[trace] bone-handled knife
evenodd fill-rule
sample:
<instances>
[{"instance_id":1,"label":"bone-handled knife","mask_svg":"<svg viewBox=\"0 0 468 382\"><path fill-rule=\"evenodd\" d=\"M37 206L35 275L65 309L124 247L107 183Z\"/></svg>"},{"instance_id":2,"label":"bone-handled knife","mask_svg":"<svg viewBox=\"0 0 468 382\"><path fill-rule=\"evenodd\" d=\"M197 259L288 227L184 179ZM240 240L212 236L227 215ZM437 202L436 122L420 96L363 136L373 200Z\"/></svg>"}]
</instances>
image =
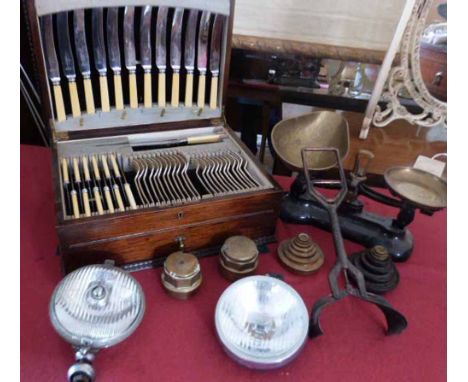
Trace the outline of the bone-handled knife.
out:
<instances>
[{"instance_id":1,"label":"bone-handled knife","mask_svg":"<svg viewBox=\"0 0 468 382\"><path fill-rule=\"evenodd\" d=\"M151 35L151 30L152 6L145 6L142 10L141 16L140 27L140 57L141 65L144 71L144 104L145 108L152 108L152 80L151 76L152 62Z\"/></svg>"},{"instance_id":2,"label":"bone-handled knife","mask_svg":"<svg viewBox=\"0 0 468 382\"><path fill-rule=\"evenodd\" d=\"M171 67L173 71L172 78L171 105L173 107L179 107L179 75L181 64L181 47L182 29L182 25L184 10L183 8L176 8L174 12L171 31L170 56L170 61Z\"/></svg>"},{"instance_id":3,"label":"bone-handled knife","mask_svg":"<svg viewBox=\"0 0 468 382\"><path fill-rule=\"evenodd\" d=\"M136 62L135 47L134 24L134 14L135 8L132 6L126 6L124 10L124 49L125 65L129 73L129 82L130 104L130 108L138 108L138 99L136 77Z\"/></svg>"},{"instance_id":4,"label":"bone-handled knife","mask_svg":"<svg viewBox=\"0 0 468 382\"><path fill-rule=\"evenodd\" d=\"M63 71L68 81L72 113L73 117L78 117L81 115L81 111L76 84L76 74L73 56L69 34L68 12L61 12L57 14L57 34L60 57Z\"/></svg>"},{"instance_id":5,"label":"bone-handled knife","mask_svg":"<svg viewBox=\"0 0 468 382\"><path fill-rule=\"evenodd\" d=\"M168 8L161 6L158 10L156 28L156 49L155 53L156 57L156 65L159 71L158 76L158 107L164 108L166 104L166 83L165 79L166 63L166 34L167 26Z\"/></svg>"},{"instance_id":6,"label":"bone-handled knife","mask_svg":"<svg viewBox=\"0 0 468 382\"><path fill-rule=\"evenodd\" d=\"M52 84L53 91L54 95L56 114L57 121L61 122L66 119L62 92L60 82L61 80L58 62L55 49L53 30L53 21L51 15L44 15L41 20L42 28L41 28L44 47L45 58L48 76Z\"/></svg>"},{"instance_id":7,"label":"bone-handled knife","mask_svg":"<svg viewBox=\"0 0 468 382\"><path fill-rule=\"evenodd\" d=\"M92 26L93 48L95 65L98 72L99 72L101 100L101 107L102 111L106 112L110 111L109 97L107 79L107 63L104 38L103 9L101 8L94 8L92 11Z\"/></svg>"},{"instance_id":8,"label":"bone-handled knife","mask_svg":"<svg viewBox=\"0 0 468 382\"><path fill-rule=\"evenodd\" d=\"M64 194L64 198L66 215L71 215L72 213L72 204L70 192L70 180L68 168L68 162L66 158L62 158L61 162L62 174L62 179Z\"/></svg>"},{"instance_id":9,"label":"bone-handled knife","mask_svg":"<svg viewBox=\"0 0 468 382\"><path fill-rule=\"evenodd\" d=\"M94 98L93 93L90 76L91 72L87 45L85 28L84 9L74 11L74 30L75 48L77 57L78 65L82 74L85 93L86 108L88 114L94 114L95 112Z\"/></svg>"},{"instance_id":10,"label":"bone-handled knife","mask_svg":"<svg viewBox=\"0 0 468 382\"><path fill-rule=\"evenodd\" d=\"M210 98L210 109L217 109L218 87L218 81L220 69L220 60L221 40L223 29L224 16L217 13L214 20L213 27L211 36L210 51L210 71L212 75L211 81Z\"/></svg>"},{"instance_id":11,"label":"bone-handled knife","mask_svg":"<svg viewBox=\"0 0 468 382\"><path fill-rule=\"evenodd\" d=\"M116 110L121 110L124 108L123 101L123 95L121 77L121 61L118 28L118 8L108 8L107 13L107 40L109 64L114 74L114 84L115 104Z\"/></svg>"},{"instance_id":12,"label":"bone-handled knife","mask_svg":"<svg viewBox=\"0 0 468 382\"><path fill-rule=\"evenodd\" d=\"M198 40L197 64L197 68L199 72L198 91L197 106L200 108L204 108L205 104L205 99L206 75L208 56L208 50L209 30L211 13L203 10L200 22Z\"/></svg>"},{"instance_id":13,"label":"bone-handled knife","mask_svg":"<svg viewBox=\"0 0 468 382\"><path fill-rule=\"evenodd\" d=\"M193 102L193 74L195 66L195 55L196 33L198 17L199 12L196 10L190 10L185 34L184 64L187 73L186 76L185 101L185 107L191 107Z\"/></svg>"}]
</instances>

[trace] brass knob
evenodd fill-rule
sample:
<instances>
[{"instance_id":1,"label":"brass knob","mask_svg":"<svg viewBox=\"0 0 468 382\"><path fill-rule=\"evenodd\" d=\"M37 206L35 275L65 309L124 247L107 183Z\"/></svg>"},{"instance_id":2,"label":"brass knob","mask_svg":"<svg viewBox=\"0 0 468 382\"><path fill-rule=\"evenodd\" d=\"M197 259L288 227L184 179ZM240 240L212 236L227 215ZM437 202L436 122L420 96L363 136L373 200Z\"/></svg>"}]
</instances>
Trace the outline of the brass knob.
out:
<instances>
[{"instance_id":1,"label":"brass knob","mask_svg":"<svg viewBox=\"0 0 468 382\"><path fill-rule=\"evenodd\" d=\"M444 73L441 71L440 71L435 74L432 84L436 86L440 86L441 82L442 82Z\"/></svg>"}]
</instances>

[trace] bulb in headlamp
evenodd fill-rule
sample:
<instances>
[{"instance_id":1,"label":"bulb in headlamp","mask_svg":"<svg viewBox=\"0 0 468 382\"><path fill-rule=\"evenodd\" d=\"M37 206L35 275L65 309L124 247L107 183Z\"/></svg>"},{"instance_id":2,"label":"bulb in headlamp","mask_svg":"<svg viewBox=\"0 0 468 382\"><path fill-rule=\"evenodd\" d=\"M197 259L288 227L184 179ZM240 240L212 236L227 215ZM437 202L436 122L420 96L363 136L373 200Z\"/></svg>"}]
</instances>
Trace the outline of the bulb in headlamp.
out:
<instances>
[{"instance_id":1,"label":"bulb in headlamp","mask_svg":"<svg viewBox=\"0 0 468 382\"><path fill-rule=\"evenodd\" d=\"M270 369L283 366L294 358L302 348L306 340L309 322L307 309L302 299L294 289L284 282L275 278L266 276L252 276L237 281L227 288L218 301L215 312L215 323L218 336L226 351L233 359L248 367L258 369Z\"/></svg>"},{"instance_id":2,"label":"bulb in headlamp","mask_svg":"<svg viewBox=\"0 0 468 382\"><path fill-rule=\"evenodd\" d=\"M64 339L76 348L76 363L68 370L69 382L94 381L94 371L92 364L96 351L114 345L122 341L133 333L143 318L145 306L144 294L140 285L130 274L118 268L108 264L83 267L67 275L56 288L50 301L50 318L55 329Z\"/></svg>"}]
</instances>

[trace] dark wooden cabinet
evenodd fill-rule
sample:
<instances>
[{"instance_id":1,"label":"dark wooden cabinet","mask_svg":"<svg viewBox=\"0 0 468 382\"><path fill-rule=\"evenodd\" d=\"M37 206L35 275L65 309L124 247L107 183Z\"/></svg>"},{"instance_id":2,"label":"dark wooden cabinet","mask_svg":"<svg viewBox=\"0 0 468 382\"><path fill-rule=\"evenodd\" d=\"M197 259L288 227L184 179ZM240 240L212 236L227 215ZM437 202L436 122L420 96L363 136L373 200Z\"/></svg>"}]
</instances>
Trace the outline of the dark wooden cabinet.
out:
<instances>
[{"instance_id":1,"label":"dark wooden cabinet","mask_svg":"<svg viewBox=\"0 0 468 382\"><path fill-rule=\"evenodd\" d=\"M442 47L423 43L420 49L420 61L422 76L425 83L430 93L437 98L443 101L447 101L447 52L446 47Z\"/></svg>"}]
</instances>

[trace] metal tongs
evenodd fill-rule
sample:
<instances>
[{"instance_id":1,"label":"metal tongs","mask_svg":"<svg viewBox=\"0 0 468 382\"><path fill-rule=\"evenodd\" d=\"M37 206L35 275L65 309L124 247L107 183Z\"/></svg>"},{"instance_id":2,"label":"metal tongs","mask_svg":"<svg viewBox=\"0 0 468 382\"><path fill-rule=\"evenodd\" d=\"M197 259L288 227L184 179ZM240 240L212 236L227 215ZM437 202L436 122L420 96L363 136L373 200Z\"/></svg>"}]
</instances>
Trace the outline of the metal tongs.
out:
<instances>
[{"instance_id":1,"label":"metal tongs","mask_svg":"<svg viewBox=\"0 0 468 382\"><path fill-rule=\"evenodd\" d=\"M348 296L353 296L376 305L381 310L385 317L387 322L387 335L397 334L403 331L407 326L407 320L401 313L394 309L390 303L383 297L367 292L363 275L350 261L347 256L340 228L337 211L338 208L346 196L348 189L344 172L338 150L334 148L304 148L301 152L308 193L312 196L328 211L332 228L337 259L336 263L329 274L329 283L332 294L326 297L319 299L314 305L312 309L309 328L309 337L314 338L323 334L320 323L320 314L325 307ZM307 165L307 152L321 153L324 155L329 155L334 154L339 171L340 181L311 180L309 169ZM329 185L340 186L340 190L334 197L328 198L316 190L316 185ZM343 272L345 283L344 289L340 288L338 280L339 274ZM350 275L356 282L357 288L350 283Z\"/></svg>"}]
</instances>

